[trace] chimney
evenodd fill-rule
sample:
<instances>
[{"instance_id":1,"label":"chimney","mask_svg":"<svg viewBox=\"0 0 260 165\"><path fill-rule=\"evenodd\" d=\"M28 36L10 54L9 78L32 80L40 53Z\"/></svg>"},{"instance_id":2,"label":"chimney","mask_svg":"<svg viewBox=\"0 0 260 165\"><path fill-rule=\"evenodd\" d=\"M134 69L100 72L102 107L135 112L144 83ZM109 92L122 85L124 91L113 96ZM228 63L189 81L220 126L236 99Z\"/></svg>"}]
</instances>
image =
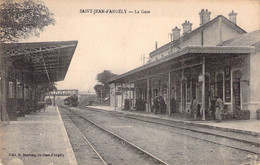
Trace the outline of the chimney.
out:
<instances>
[{"instance_id":1,"label":"chimney","mask_svg":"<svg viewBox=\"0 0 260 165\"><path fill-rule=\"evenodd\" d=\"M177 28L177 26L173 29L172 30L172 40L174 40L179 37L180 37L180 33L181 29Z\"/></svg>"},{"instance_id":2,"label":"chimney","mask_svg":"<svg viewBox=\"0 0 260 165\"><path fill-rule=\"evenodd\" d=\"M157 40L155 43L155 49L159 48L158 47Z\"/></svg>"},{"instance_id":3,"label":"chimney","mask_svg":"<svg viewBox=\"0 0 260 165\"><path fill-rule=\"evenodd\" d=\"M205 11L203 8L199 14L200 16L200 25L202 25L210 21L210 16L211 12L209 12L207 8Z\"/></svg>"},{"instance_id":4,"label":"chimney","mask_svg":"<svg viewBox=\"0 0 260 165\"><path fill-rule=\"evenodd\" d=\"M231 11L233 12L229 13L229 20L234 23L236 24L236 20L237 12L236 14L233 10Z\"/></svg>"},{"instance_id":5,"label":"chimney","mask_svg":"<svg viewBox=\"0 0 260 165\"><path fill-rule=\"evenodd\" d=\"M192 30L192 23L188 22L190 21L184 20L186 21L182 24L183 28L183 35L187 34L188 33Z\"/></svg>"}]
</instances>

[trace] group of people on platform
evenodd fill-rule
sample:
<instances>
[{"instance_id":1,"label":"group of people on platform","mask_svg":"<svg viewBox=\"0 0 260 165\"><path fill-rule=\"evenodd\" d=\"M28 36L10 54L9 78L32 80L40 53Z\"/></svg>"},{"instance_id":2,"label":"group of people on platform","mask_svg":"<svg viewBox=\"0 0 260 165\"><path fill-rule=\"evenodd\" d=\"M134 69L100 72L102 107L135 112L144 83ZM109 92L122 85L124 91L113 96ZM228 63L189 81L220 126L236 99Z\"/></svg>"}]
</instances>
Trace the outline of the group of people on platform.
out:
<instances>
[{"instance_id":1,"label":"group of people on platform","mask_svg":"<svg viewBox=\"0 0 260 165\"><path fill-rule=\"evenodd\" d=\"M207 113L206 115L212 116L213 120L214 120L217 122L221 122L222 118L222 113L224 108L224 104L221 98L216 96L212 96L210 100L210 106L208 111L205 112ZM152 110L155 114L162 113L160 114L165 114L166 112L167 106L162 96L159 96L155 98L153 103ZM193 115L195 121L196 119L197 121L198 114L201 114L200 109L201 111L201 108L198 100L193 97L191 102L190 109L190 114ZM145 111L146 109L146 101L143 99L140 98L136 99L135 105L136 111ZM176 111L176 100L172 100L170 105L174 112ZM125 109L130 109L130 103L125 102Z\"/></svg>"},{"instance_id":2,"label":"group of people on platform","mask_svg":"<svg viewBox=\"0 0 260 165\"><path fill-rule=\"evenodd\" d=\"M215 121L220 122L222 119L222 113L224 108L224 104L221 98L216 96L213 96L211 99L211 107L210 105L211 114L214 120L217 120Z\"/></svg>"},{"instance_id":3,"label":"group of people on platform","mask_svg":"<svg viewBox=\"0 0 260 165\"><path fill-rule=\"evenodd\" d=\"M143 99L140 98L136 99L135 105L136 111L145 111L146 109L146 101Z\"/></svg>"},{"instance_id":4,"label":"group of people on platform","mask_svg":"<svg viewBox=\"0 0 260 165\"><path fill-rule=\"evenodd\" d=\"M153 108L155 112L156 115L159 111L161 114L165 114L166 113L166 109L167 107L165 102L162 96L158 96L160 97L156 97L154 101Z\"/></svg>"},{"instance_id":5,"label":"group of people on platform","mask_svg":"<svg viewBox=\"0 0 260 165\"><path fill-rule=\"evenodd\" d=\"M162 96L159 96L154 99L154 103L152 109L153 112L154 110L155 114L162 113L160 114L164 114L166 113L166 109L167 107L165 102ZM135 105L136 111L145 111L146 109L146 101L143 99L140 98L136 99ZM126 103L125 105L127 105Z\"/></svg>"},{"instance_id":6,"label":"group of people on platform","mask_svg":"<svg viewBox=\"0 0 260 165\"><path fill-rule=\"evenodd\" d=\"M211 99L210 103L210 107L208 112L210 112L210 116L212 116L213 120L215 120L217 122L221 122L222 118L222 113L224 108L224 104L221 98L216 96L213 96ZM196 97L193 97L190 108L192 115L193 113L194 119L195 121L197 118L198 112L200 112L200 106L198 102L199 101L194 98Z\"/></svg>"}]
</instances>

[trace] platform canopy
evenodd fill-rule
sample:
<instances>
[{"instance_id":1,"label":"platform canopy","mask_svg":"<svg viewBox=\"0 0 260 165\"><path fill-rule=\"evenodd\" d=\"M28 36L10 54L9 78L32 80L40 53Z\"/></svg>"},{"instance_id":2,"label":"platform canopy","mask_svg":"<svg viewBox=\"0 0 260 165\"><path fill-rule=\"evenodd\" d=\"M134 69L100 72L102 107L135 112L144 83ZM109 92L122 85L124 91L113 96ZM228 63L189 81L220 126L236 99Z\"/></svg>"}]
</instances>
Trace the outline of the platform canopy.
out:
<instances>
[{"instance_id":1,"label":"platform canopy","mask_svg":"<svg viewBox=\"0 0 260 165\"><path fill-rule=\"evenodd\" d=\"M75 51L78 41L60 41L56 42L42 42L20 43L15 43L1 44L1 58L7 59L12 62L12 66L19 70L25 72L29 72L31 78L35 83L48 82L54 82L64 80L73 55Z\"/></svg>"},{"instance_id":2,"label":"platform canopy","mask_svg":"<svg viewBox=\"0 0 260 165\"><path fill-rule=\"evenodd\" d=\"M249 55L255 51L255 48L252 46L187 46L175 52L169 53L169 55L155 61L146 64L115 77L109 80L109 83L121 82L120 83L134 80L135 79L144 79L156 75L156 73L163 72L167 73L176 70L180 69L184 69L185 67L189 67L202 64L202 60L199 58L203 56L210 58L214 57L215 58L223 57L226 58L234 57L240 55ZM184 64L187 63L187 65Z\"/></svg>"}]
</instances>

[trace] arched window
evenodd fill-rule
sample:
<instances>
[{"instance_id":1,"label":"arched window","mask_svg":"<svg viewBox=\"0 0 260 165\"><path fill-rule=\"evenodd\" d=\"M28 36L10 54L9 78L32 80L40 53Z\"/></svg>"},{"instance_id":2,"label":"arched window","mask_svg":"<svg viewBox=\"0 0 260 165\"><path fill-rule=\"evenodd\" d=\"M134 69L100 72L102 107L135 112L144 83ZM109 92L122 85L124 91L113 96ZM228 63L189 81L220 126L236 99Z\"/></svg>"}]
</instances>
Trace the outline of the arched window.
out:
<instances>
[{"instance_id":1,"label":"arched window","mask_svg":"<svg viewBox=\"0 0 260 165\"><path fill-rule=\"evenodd\" d=\"M224 74L220 73L218 74L217 75L217 81L216 92L217 96L221 98L223 101L223 75Z\"/></svg>"},{"instance_id":2,"label":"arched window","mask_svg":"<svg viewBox=\"0 0 260 165\"><path fill-rule=\"evenodd\" d=\"M236 110L241 110L241 86L240 81L241 83L242 72L239 70L235 71L233 73L233 95L235 107Z\"/></svg>"}]
</instances>

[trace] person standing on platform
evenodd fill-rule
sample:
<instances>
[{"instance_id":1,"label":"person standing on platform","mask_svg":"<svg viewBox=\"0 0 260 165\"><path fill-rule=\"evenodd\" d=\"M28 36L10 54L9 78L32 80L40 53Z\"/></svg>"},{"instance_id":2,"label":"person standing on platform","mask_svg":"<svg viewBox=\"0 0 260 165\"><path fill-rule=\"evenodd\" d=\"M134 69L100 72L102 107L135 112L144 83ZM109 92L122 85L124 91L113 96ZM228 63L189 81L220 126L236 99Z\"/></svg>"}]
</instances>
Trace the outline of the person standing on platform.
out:
<instances>
[{"instance_id":1,"label":"person standing on platform","mask_svg":"<svg viewBox=\"0 0 260 165\"><path fill-rule=\"evenodd\" d=\"M137 100L136 98L136 111L141 111L142 110L141 99L142 98L138 98Z\"/></svg>"},{"instance_id":2,"label":"person standing on platform","mask_svg":"<svg viewBox=\"0 0 260 165\"><path fill-rule=\"evenodd\" d=\"M172 113L175 113L177 111L176 108L176 100L173 98L172 97L170 104L170 108Z\"/></svg>"},{"instance_id":3,"label":"person standing on platform","mask_svg":"<svg viewBox=\"0 0 260 165\"><path fill-rule=\"evenodd\" d=\"M213 119L214 120L215 120L215 116L216 106L216 96L214 96L211 98L210 105L211 103L210 107L211 115Z\"/></svg>"},{"instance_id":4,"label":"person standing on platform","mask_svg":"<svg viewBox=\"0 0 260 165\"><path fill-rule=\"evenodd\" d=\"M223 102L221 98L217 97L216 101L216 105L214 106L216 106L216 110L215 115L216 122L221 122L222 118L222 116L221 118L222 112L224 107Z\"/></svg>"},{"instance_id":5,"label":"person standing on platform","mask_svg":"<svg viewBox=\"0 0 260 165\"><path fill-rule=\"evenodd\" d=\"M159 97L156 97L154 101L154 107L156 116L159 109Z\"/></svg>"},{"instance_id":6,"label":"person standing on platform","mask_svg":"<svg viewBox=\"0 0 260 165\"><path fill-rule=\"evenodd\" d=\"M197 120L198 106L198 102L193 95L191 106L190 108L192 113L193 113L194 117L194 120Z\"/></svg>"},{"instance_id":7,"label":"person standing on platform","mask_svg":"<svg viewBox=\"0 0 260 165\"><path fill-rule=\"evenodd\" d=\"M167 107L165 102L162 96L160 96L159 99L159 106L161 113L161 114L165 114L166 113L166 109Z\"/></svg>"}]
</instances>

